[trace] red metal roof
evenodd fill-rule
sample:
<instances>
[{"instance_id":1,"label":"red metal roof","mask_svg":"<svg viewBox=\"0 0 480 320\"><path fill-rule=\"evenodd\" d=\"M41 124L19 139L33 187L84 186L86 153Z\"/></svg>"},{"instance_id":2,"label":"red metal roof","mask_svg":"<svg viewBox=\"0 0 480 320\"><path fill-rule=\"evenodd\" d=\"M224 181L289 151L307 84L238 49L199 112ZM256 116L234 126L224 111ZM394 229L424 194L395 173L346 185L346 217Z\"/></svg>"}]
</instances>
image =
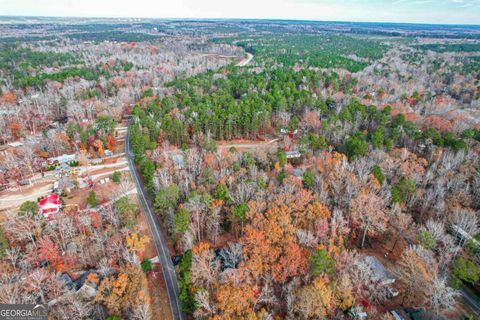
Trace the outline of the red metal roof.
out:
<instances>
[{"instance_id":1,"label":"red metal roof","mask_svg":"<svg viewBox=\"0 0 480 320\"><path fill-rule=\"evenodd\" d=\"M46 214L58 211L58 208L50 208L48 209L44 209L42 210L42 214Z\"/></svg>"},{"instance_id":2,"label":"red metal roof","mask_svg":"<svg viewBox=\"0 0 480 320\"><path fill-rule=\"evenodd\" d=\"M39 205L42 207L48 204L60 205L61 203L60 199L58 194L53 193L47 196L46 196L39 201Z\"/></svg>"}]
</instances>

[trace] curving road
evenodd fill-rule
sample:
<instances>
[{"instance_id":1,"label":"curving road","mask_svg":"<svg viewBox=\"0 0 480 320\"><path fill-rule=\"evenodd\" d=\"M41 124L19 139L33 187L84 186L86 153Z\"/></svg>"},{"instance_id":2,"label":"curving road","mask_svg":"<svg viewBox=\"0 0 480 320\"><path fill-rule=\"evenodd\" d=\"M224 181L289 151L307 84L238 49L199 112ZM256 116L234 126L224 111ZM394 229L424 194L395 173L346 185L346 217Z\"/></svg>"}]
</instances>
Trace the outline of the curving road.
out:
<instances>
[{"instance_id":1,"label":"curving road","mask_svg":"<svg viewBox=\"0 0 480 320\"><path fill-rule=\"evenodd\" d=\"M160 227L160 223L159 222L151 201L143 185L133 161L134 156L130 148L130 121L125 141L125 152L128 160L128 164L133 177L139 198L151 230L158 256L161 265L164 278L170 303L173 320L183 320L184 316L180 306L177 276L172 262L167 243Z\"/></svg>"},{"instance_id":2,"label":"curving road","mask_svg":"<svg viewBox=\"0 0 480 320\"><path fill-rule=\"evenodd\" d=\"M235 65L238 67L242 67L248 65L253 58L254 56L252 54L247 52L247 57Z\"/></svg>"}]
</instances>

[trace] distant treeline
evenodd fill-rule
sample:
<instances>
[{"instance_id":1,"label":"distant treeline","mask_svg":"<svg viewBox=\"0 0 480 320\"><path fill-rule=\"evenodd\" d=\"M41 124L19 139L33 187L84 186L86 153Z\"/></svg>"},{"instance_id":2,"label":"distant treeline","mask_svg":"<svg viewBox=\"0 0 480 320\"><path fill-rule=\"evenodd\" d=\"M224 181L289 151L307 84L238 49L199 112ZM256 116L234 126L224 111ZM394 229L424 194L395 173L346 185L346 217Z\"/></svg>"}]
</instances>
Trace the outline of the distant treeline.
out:
<instances>
[{"instance_id":1,"label":"distant treeline","mask_svg":"<svg viewBox=\"0 0 480 320\"><path fill-rule=\"evenodd\" d=\"M106 32L90 32L82 33L68 34L67 37L73 39L77 39L83 41L99 41L97 42L106 41L132 42L146 42L155 40L159 39L159 36L141 33L135 33L115 31L108 31Z\"/></svg>"},{"instance_id":2,"label":"distant treeline","mask_svg":"<svg viewBox=\"0 0 480 320\"><path fill-rule=\"evenodd\" d=\"M446 44L431 44L417 45L416 47L420 49L433 51L442 53L447 52L479 52L480 54L480 44L478 43L450 43Z\"/></svg>"}]
</instances>

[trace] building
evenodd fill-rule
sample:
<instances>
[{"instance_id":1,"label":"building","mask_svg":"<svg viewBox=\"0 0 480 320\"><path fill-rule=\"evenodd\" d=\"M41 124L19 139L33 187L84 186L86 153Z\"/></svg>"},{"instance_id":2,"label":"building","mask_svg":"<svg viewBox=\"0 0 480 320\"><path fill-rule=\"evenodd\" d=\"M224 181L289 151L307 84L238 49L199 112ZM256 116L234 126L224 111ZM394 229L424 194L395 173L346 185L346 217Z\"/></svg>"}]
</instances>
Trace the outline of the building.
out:
<instances>
[{"instance_id":1,"label":"building","mask_svg":"<svg viewBox=\"0 0 480 320\"><path fill-rule=\"evenodd\" d=\"M293 151L287 151L286 154L287 159L296 159L301 157L301 153L297 150Z\"/></svg>"},{"instance_id":2,"label":"building","mask_svg":"<svg viewBox=\"0 0 480 320\"><path fill-rule=\"evenodd\" d=\"M400 293L392 287L396 280L395 278L384 266L376 257L372 256L363 256L363 262L370 268L371 274L371 279L378 283L382 287L384 288L387 299L392 299Z\"/></svg>"},{"instance_id":3,"label":"building","mask_svg":"<svg viewBox=\"0 0 480 320\"><path fill-rule=\"evenodd\" d=\"M72 170L72 168L69 164L65 162L61 162L55 169L56 177L58 177L69 176Z\"/></svg>"},{"instance_id":4,"label":"building","mask_svg":"<svg viewBox=\"0 0 480 320\"><path fill-rule=\"evenodd\" d=\"M18 141L10 143L7 145L14 148L17 148L23 146L23 143Z\"/></svg>"},{"instance_id":5,"label":"building","mask_svg":"<svg viewBox=\"0 0 480 320\"><path fill-rule=\"evenodd\" d=\"M372 279L378 282L383 286L389 285L394 283L395 282L395 278L393 276L376 257L372 256L364 256L363 261L370 267L371 271L371 275Z\"/></svg>"},{"instance_id":6,"label":"building","mask_svg":"<svg viewBox=\"0 0 480 320\"><path fill-rule=\"evenodd\" d=\"M58 194L54 193L52 193L42 198L39 202L40 213L50 221L54 219L54 216L60 212L62 206L60 198Z\"/></svg>"},{"instance_id":7,"label":"building","mask_svg":"<svg viewBox=\"0 0 480 320\"><path fill-rule=\"evenodd\" d=\"M467 242L471 242L473 246L479 247L480 243L473 237L467 232L459 226L455 224L451 224L447 229L448 232L457 240L459 244L463 245Z\"/></svg>"},{"instance_id":8,"label":"building","mask_svg":"<svg viewBox=\"0 0 480 320\"><path fill-rule=\"evenodd\" d=\"M53 191L53 192L58 193L60 194L64 192L66 193L70 193L75 187L74 181L68 176L63 176L58 179L58 180L54 182Z\"/></svg>"},{"instance_id":9,"label":"building","mask_svg":"<svg viewBox=\"0 0 480 320\"><path fill-rule=\"evenodd\" d=\"M22 144L24 143L16 141L18 142L13 142L8 144L2 145L0 145L0 156L2 156L3 157L5 161L12 161L14 160L14 156L16 153L17 148L18 148L24 145Z\"/></svg>"},{"instance_id":10,"label":"building","mask_svg":"<svg viewBox=\"0 0 480 320\"><path fill-rule=\"evenodd\" d=\"M56 157L49 158L48 161L51 164L57 163L60 164L68 163L76 160L76 154L72 154L68 155L67 154L63 154L63 155Z\"/></svg>"}]
</instances>

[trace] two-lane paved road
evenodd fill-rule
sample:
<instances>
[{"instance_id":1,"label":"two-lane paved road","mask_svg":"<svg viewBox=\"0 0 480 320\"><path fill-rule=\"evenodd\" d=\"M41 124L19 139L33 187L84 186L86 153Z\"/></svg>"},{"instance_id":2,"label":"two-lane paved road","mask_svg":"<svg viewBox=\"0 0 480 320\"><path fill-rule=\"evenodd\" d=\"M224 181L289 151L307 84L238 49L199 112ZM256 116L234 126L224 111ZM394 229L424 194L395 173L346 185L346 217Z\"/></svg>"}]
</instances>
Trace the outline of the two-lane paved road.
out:
<instances>
[{"instance_id":1,"label":"two-lane paved road","mask_svg":"<svg viewBox=\"0 0 480 320\"><path fill-rule=\"evenodd\" d=\"M161 265L170 303L173 319L183 320L184 316L180 307L178 283L176 273L171 258L165 236L163 235L157 216L154 211L152 203L145 190L142 182L139 177L138 173L133 161L133 154L130 148L130 122L125 142L125 150L130 170L136 186L139 198L151 230L154 240L159 260Z\"/></svg>"},{"instance_id":2,"label":"two-lane paved road","mask_svg":"<svg viewBox=\"0 0 480 320\"><path fill-rule=\"evenodd\" d=\"M156 214L151 201L143 185L133 161L134 157L130 147L130 136L131 120L129 121L127 133L125 137L125 151L128 162L128 165L132 174L139 198L151 230L154 240L159 260L161 264L163 273L171 308L172 315L174 320L184 320L184 315L180 308L179 293L177 277L171 258L165 236L163 234ZM247 57L236 65L242 67L248 65L253 58L253 54L247 53ZM249 144L247 147L251 147Z\"/></svg>"}]
</instances>

